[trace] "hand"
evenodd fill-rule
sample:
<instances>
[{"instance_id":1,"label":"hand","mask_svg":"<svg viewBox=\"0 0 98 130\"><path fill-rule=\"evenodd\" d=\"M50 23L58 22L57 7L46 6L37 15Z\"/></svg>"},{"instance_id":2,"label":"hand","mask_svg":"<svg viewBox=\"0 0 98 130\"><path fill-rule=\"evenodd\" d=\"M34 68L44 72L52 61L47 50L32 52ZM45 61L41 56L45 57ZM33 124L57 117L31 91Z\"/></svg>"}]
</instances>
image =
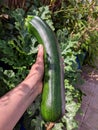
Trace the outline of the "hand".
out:
<instances>
[{"instance_id":1,"label":"hand","mask_svg":"<svg viewBox=\"0 0 98 130\"><path fill-rule=\"evenodd\" d=\"M34 81L36 85L36 88L38 92L38 94L40 94L42 90L42 83L43 85L42 81L44 73L44 50L42 45L39 45L38 52L35 64L33 64L29 73L25 80L25 81L29 80L27 81L31 84L29 85L32 85L32 81Z\"/></svg>"},{"instance_id":2,"label":"hand","mask_svg":"<svg viewBox=\"0 0 98 130\"><path fill-rule=\"evenodd\" d=\"M43 47L42 44L39 48L36 61L34 65L32 66L30 71L28 75L24 80L22 83L21 83L16 87L3 96L0 100L0 130L12 130L18 121L25 111L29 106L36 98L41 92L42 90L42 81L44 73L44 61L43 56L44 54ZM6 114L3 113L6 112Z\"/></svg>"}]
</instances>

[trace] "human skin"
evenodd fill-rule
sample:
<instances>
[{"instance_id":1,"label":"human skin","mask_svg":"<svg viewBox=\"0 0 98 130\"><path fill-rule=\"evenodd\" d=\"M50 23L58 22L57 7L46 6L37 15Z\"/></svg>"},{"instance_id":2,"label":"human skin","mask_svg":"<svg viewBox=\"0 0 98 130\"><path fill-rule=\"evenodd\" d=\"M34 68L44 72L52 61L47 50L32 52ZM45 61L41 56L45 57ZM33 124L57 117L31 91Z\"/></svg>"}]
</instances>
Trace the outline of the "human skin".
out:
<instances>
[{"instance_id":1,"label":"human skin","mask_svg":"<svg viewBox=\"0 0 98 130\"><path fill-rule=\"evenodd\" d=\"M0 130L13 130L13 129L23 114L29 106L36 98L40 93L41 95L43 83L42 81L44 73L44 61L43 57L44 53L43 47L41 44L39 47L37 56L35 64L33 64L29 73L25 79L17 86L12 90L10 91L2 97L0 99Z\"/></svg>"}]
</instances>

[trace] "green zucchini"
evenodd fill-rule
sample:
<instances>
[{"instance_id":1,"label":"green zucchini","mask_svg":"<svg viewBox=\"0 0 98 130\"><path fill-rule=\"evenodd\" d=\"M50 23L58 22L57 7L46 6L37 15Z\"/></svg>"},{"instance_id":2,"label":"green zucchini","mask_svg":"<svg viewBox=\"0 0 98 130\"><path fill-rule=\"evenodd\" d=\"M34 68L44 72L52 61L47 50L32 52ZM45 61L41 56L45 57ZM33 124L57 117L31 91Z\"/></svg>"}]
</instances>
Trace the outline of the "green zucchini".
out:
<instances>
[{"instance_id":1,"label":"green zucchini","mask_svg":"<svg viewBox=\"0 0 98 130\"><path fill-rule=\"evenodd\" d=\"M60 50L58 44L56 37L54 33L46 23L40 18L36 16L33 16L31 21L28 23L30 24L26 23L28 24L29 32L35 36L38 41L38 42L43 44L45 49L45 70L44 83L42 95L41 110L41 114L44 120L50 122L54 122L60 119L64 113L65 106L64 85L64 80L63 75L64 73L62 65Z\"/></svg>"}]
</instances>

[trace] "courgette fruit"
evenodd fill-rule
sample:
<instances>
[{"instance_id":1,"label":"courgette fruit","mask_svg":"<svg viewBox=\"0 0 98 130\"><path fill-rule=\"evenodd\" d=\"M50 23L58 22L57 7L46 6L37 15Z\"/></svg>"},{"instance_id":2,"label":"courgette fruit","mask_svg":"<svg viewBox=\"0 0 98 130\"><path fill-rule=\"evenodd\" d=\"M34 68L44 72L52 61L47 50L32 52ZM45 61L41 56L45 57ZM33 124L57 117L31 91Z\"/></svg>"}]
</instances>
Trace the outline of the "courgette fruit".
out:
<instances>
[{"instance_id":1,"label":"courgette fruit","mask_svg":"<svg viewBox=\"0 0 98 130\"><path fill-rule=\"evenodd\" d=\"M50 122L54 122L60 119L64 113L65 105L64 86L63 71L61 57L60 51L56 37L54 33L50 28L46 22L45 22L40 18L36 16L33 16L31 21L28 24L29 32L34 35L40 44L41 42L44 46L45 54L45 70L44 83L42 95L41 110L41 114L44 120Z\"/></svg>"}]
</instances>

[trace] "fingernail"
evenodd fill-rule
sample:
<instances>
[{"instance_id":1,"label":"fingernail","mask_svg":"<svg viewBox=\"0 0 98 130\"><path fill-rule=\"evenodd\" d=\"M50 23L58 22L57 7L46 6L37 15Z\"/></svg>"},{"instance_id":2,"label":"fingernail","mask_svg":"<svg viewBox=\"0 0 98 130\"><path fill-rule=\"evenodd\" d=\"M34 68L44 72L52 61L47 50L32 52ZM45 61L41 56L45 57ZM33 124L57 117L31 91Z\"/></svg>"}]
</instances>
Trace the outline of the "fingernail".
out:
<instances>
[{"instance_id":1,"label":"fingernail","mask_svg":"<svg viewBox=\"0 0 98 130\"><path fill-rule=\"evenodd\" d=\"M38 47L39 49L42 48L42 44L39 44Z\"/></svg>"}]
</instances>

